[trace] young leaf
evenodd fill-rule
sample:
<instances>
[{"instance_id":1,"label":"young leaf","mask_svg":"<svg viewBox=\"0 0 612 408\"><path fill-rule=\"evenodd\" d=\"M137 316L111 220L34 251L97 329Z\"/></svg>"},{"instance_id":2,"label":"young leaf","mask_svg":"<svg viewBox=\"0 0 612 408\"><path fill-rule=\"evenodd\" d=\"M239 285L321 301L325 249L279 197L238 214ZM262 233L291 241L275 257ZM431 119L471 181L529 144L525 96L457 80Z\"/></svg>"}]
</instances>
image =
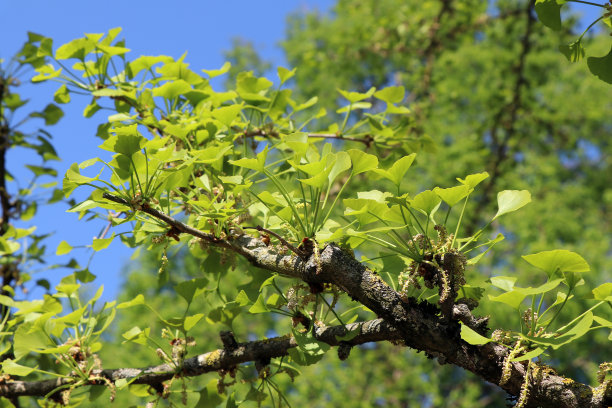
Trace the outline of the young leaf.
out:
<instances>
[{"instance_id":1,"label":"young leaf","mask_svg":"<svg viewBox=\"0 0 612 408\"><path fill-rule=\"evenodd\" d=\"M594 289L592 290L593 298L599 300L603 300L612 301L612 282L607 282L605 283L600 285Z\"/></svg>"},{"instance_id":2,"label":"young leaf","mask_svg":"<svg viewBox=\"0 0 612 408\"><path fill-rule=\"evenodd\" d=\"M265 161L267 156L268 150L268 146L267 146L258 154L257 154L256 158L242 158L238 160L230 160L229 163L239 167L242 167L261 172L263 172L265 167Z\"/></svg>"},{"instance_id":3,"label":"young leaf","mask_svg":"<svg viewBox=\"0 0 612 408\"><path fill-rule=\"evenodd\" d=\"M93 240L92 247L94 251L99 251L108 247L114 238L114 233L112 237L106 238L99 238L101 239L95 238Z\"/></svg>"},{"instance_id":4,"label":"young leaf","mask_svg":"<svg viewBox=\"0 0 612 408\"><path fill-rule=\"evenodd\" d=\"M561 5L566 1L550 0L536 0L535 10L541 22L548 27L556 31L562 29L561 18Z\"/></svg>"},{"instance_id":5,"label":"young leaf","mask_svg":"<svg viewBox=\"0 0 612 408\"><path fill-rule=\"evenodd\" d=\"M63 241L61 241L56 250L56 255L64 255L70 253L73 248L73 247L68 244L64 239Z\"/></svg>"},{"instance_id":6,"label":"young leaf","mask_svg":"<svg viewBox=\"0 0 612 408\"><path fill-rule=\"evenodd\" d=\"M461 324L461 338L468 343L474 345L482 345L488 343L492 341L492 339L483 336L464 324Z\"/></svg>"},{"instance_id":7,"label":"young leaf","mask_svg":"<svg viewBox=\"0 0 612 408\"><path fill-rule=\"evenodd\" d=\"M350 102L352 103L352 104L363 100L369 98L373 95L376 90L376 88L375 87L371 87L366 93L352 92L350 92L338 89L338 92Z\"/></svg>"},{"instance_id":8,"label":"young leaf","mask_svg":"<svg viewBox=\"0 0 612 408\"><path fill-rule=\"evenodd\" d=\"M291 70L289 70L283 67L278 67L277 70L281 85L294 76L297 68L295 68Z\"/></svg>"},{"instance_id":9,"label":"young leaf","mask_svg":"<svg viewBox=\"0 0 612 408\"><path fill-rule=\"evenodd\" d=\"M375 92L373 96L390 104L394 104L399 103L404 99L405 92L405 88L402 86L390 86Z\"/></svg>"},{"instance_id":10,"label":"young leaf","mask_svg":"<svg viewBox=\"0 0 612 408\"><path fill-rule=\"evenodd\" d=\"M498 193L498 205L499 209L493 219L494 220L503 215L517 210L531 202L531 194L526 190L505 190Z\"/></svg>"},{"instance_id":11,"label":"young leaf","mask_svg":"<svg viewBox=\"0 0 612 408\"><path fill-rule=\"evenodd\" d=\"M352 173L356 175L367 171L372 170L378 167L378 158L375 156L355 149L351 149L347 152L351 159L353 169Z\"/></svg>"},{"instance_id":12,"label":"young leaf","mask_svg":"<svg viewBox=\"0 0 612 408\"><path fill-rule=\"evenodd\" d=\"M587 64L592 74L598 77L603 81L607 83L612 84L612 48L605 56L601 57L591 57L587 58Z\"/></svg>"},{"instance_id":13,"label":"young leaf","mask_svg":"<svg viewBox=\"0 0 612 408\"><path fill-rule=\"evenodd\" d=\"M557 271L564 273L567 272L581 273L590 271L590 268L587 262L577 253L566 250L554 250L550 251L544 251L539 253L521 256L523 259L533 266L546 272L549 278L553 277Z\"/></svg>"},{"instance_id":14,"label":"young leaf","mask_svg":"<svg viewBox=\"0 0 612 408\"><path fill-rule=\"evenodd\" d=\"M489 177L489 176L488 172L481 172L483 173L479 173L468 175L465 179L457 178L459 182L468 186L472 189L485 179Z\"/></svg>"},{"instance_id":15,"label":"young leaf","mask_svg":"<svg viewBox=\"0 0 612 408\"><path fill-rule=\"evenodd\" d=\"M439 206L440 206L441 200L436 193L431 190L426 190L416 195L411 201L410 205L415 208L423 212L429 216L436 212Z\"/></svg>"},{"instance_id":16,"label":"young leaf","mask_svg":"<svg viewBox=\"0 0 612 408\"><path fill-rule=\"evenodd\" d=\"M452 207L464 198L470 193L471 188L467 185L462 185L444 189L437 187L432 190L450 207Z\"/></svg>"},{"instance_id":17,"label":"young leaf","mask_svg":"<svg viewBox=\"0 0 612 408\"><path fill-rule=\"evenodd\" d=\"M388 175L387 177L397 186L399 186L404 176L411 166L416 156L416 152L411 154L403 157L396 161L387 171Z\"/></svg>"},{"instance_id":18,"label":"young leaf","mask_svg":"<svg viewBox=\"0 0 612 408\"><path fill-rule=\"evenodd\" d=\"M229 71L231 67L231 63L227 61L226 61L223 66L219 69L213 70L208 70L202 69L202 71L206 73L211 78L213 78L224 74Z\"/></svg>"}]
</instances>

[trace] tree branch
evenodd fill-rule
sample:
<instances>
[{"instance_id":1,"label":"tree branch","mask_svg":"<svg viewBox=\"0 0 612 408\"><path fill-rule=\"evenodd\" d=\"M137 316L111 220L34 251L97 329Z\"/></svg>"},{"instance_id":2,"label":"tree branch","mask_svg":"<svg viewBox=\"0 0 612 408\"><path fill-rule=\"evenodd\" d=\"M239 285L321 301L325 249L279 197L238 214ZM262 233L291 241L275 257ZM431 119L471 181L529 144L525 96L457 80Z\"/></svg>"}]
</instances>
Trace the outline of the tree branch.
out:
<instances>
[{"instance_id":1,"label":"tree branch","mask_svg":"<svg viewBox=\"0 0 612 408\"><path fill-rule=\"evenodd\" d=\"M261 360L267 360L287 355L289 349L299 346L293 336L287 336L236 344L236 347L219 349L183 360L180 370L169 364L164 364L140 369L136 368L126 368L99 370L93 370L91 374L92 383L83 385L100 385L100 376L114 382L123 379L127 380L134 384L142 384L153 385L162 383L175 376L192 377L223 369L229 370L239 364ZM352 346L372 342L400 339L399 333L381 318L369 321L321 328L316 329L315 336L318 340L326 343L331 346L338 346L342 344ZM32 381L10 381L0 384L0 396L44 396L51 393L59 387L73 384L77 379L73 377L65 377L54 380ZM336 339L354 331L360 331L355 337L347 341L340 341Z\"/></svg>"},{"instance_id":2,"label":"tree branch","mask_svg":"<svg viewBox=\"0 0 612 408\"><path fill-rule=\"evenodd\" d=\"M245 235L223 239L217 238L186 225L158 211L146 206L141 210L162 220L178 230L206 240L214 245L230 249L243 256L255 266L299 279L307 283L331 283L342 289L352 298L367 307L397 330L406 345L438 359L439 363L452 363L476 374L486 381L499 385L501 381L504 360L510 352L506 346L493 342L480 346L471 345L462 340L458 321L439 317L439 308L425 301L419 302L412 298L405 299L388 285L374 272L368 269L351 255L334 244L327 245L321 252L319 257L312 256L306 261L293 254L287 254L267 245L260 239ZM543 369L541 380L531 386L527 406L581 408L602 408L612 404L612 384L595 388L562 377ZM526 372L525 366L519 362L512 362L510 378L501 387L512 395L519 396ZM453 312L454 318L461 317L461 321L470 322L464 307L459 311L460 305L455 305ZM129 206L126 201L105 193L104 198Z\"/></svg>"}]
</instances>

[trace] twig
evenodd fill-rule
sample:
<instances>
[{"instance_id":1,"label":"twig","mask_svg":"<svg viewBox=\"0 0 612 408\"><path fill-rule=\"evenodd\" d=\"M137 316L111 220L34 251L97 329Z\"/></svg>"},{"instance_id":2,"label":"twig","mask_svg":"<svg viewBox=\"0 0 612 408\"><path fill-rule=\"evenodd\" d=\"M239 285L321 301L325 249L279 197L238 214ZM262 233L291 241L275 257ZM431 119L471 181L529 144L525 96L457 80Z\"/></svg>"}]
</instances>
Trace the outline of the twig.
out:
<instances>
[{"instance_id":1,"label":"twig","mask_svg":"<svg viewBox=\"0 0 612 408\"><path fill-rule=\"evenodd\" d=\"M145 384L152 385L159 384L170 379L176 375L191 377L223 369L228 369L238 364L265 359L275 358L287 355L289 350L298 346L296 340L290 336L279 337L236 344L232 347L216 350L186 359L181 366L181 372L177 373L176 368L168 364L164 364L145 368L124 368L100 370L94 370L91 374L96 377L103 377L112 382L127 378L132 384ZM353 345L390 340L398 340L400 337L398 332L381 318L368 321L328 327L318 328L315 332L315 338L332 346L337 346L343 343ZM17 396L44 396L65 385L74 383L76 379L72 377L65 377L54 380L32 381L9 381L0 384L0 396L8 397ZM341 337L350 332L359 332L356 336L347 341L339 341L336 337Z\"/></svg>"},{"instance_id":2,"label":"twig","mask_svg":"<svg viewBox=\"0 0 612 408\"><path fill-rule=\"evenodd\" d=\"M301 258L302 258L303 260L306 255L306 254L299 250L283 238L283 237L272 231L264 228L258 225L259 226L253 227L243 227L242 229L246 230L249 229L254 229L260 232L264 232L265 233L273 236L276 238L285 246Z\"/></svg>"},{"instance_id":3,"label":"twig","mask_svg":"<svg viewBox=\"0 0 612 408\"><path fill-rule=\"evenodd\" d=\"M223 247L230 248L231 250L232 246L227 241L212 234L206 233L181 222L166 214L149 206L145 203L139 210L148 214L164 222L179 232L188 234ZM128 201L122 198L107 193L103 193L103 198L107 199L116 203L131 207L133 207Z\"/></svg>"}]
</instances>

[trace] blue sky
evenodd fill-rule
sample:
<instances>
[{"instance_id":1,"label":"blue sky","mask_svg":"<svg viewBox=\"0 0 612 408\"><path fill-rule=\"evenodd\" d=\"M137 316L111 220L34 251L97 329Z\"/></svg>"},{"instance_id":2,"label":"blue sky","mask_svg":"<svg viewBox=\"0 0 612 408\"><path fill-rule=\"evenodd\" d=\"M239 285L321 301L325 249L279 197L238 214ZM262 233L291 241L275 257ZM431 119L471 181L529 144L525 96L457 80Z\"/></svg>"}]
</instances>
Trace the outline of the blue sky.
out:
<instances>
[{"instance_id":1,"label":"blue sky","mask_svg":"<svg viewBox=\"0 0 612 408\"><path fill-rule=\"evenodd\" d=\"M165 2L159 1L117 1L93 2L70 0L53 1L41 0L0 1L0 13L3 17L0 26L0 58L8 59L19 50L30 31L53 38L55 48L86 33L106 32L110 28L123 27L121 37L125 38L132 58L142 55L167 55L177 58L187 51L186 60L194 71L219 68L224 64L223 51L229 49L232 37L241 37L252 41L263 57L277 66L285 63L281 50L277 45L284 37L286 16L290 13L318 10L327 11L333 5L333 0L267 0L256 2L242 0ZM102 141L95 136L97 125L106 119L100 112L91 119L82 118L82 111L90 100L74 97L72 103L62 106L66 115L58 124L47 129L54 137L54 145L63 161L57 165L60 185L64 173L71 164L99 155L97 147ZM74 247L88 245L104 226L101 222L80 222L76 214L65 212L68 207L63 203L40 208L37 215L28 225L38 225L37 233L55 232L47 241L48 251L52 255L61 240L65 240ZM122 272L132 252L116 240L109 248L95 254L90 265L90 271L99 277L95 284L105 286L104 301L116 298L122 279ZM50 101L57 84L28 85L29 76L19 78L24 84L16 91L33 101L26 107L42 109ZM38 158L21 151L12 151L8 158L9 170L26 184L32 174L23 168L23 164L40 164ZM92 253L84 249L76 249L69 255L48 257L48 263L67 262L73 255L84 267ZM33 274L32 280L46 278L54 285L66 274L66 270L56 269ZM43 289L30 288L29 298L40 297ZM39 182L51 181L50 177L43 178ZM85 197L88 192L82 190L81 197Z\"/></svg>"}]
</instances>

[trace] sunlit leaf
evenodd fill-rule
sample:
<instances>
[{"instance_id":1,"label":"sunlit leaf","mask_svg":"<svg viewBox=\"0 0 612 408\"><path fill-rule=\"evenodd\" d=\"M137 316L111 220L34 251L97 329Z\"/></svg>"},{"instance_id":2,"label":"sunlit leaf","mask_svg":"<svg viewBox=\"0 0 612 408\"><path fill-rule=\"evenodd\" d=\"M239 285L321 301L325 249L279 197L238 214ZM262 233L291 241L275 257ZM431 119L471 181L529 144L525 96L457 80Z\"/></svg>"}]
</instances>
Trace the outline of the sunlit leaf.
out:
<instances>
[{"instance_id":1,"label":"sunlit leaf","mask_svg":"<svg viewBox=\"0 0 612 408\"><path fill-rule=\"evenodd\" d=\"M457 178L459 182L468 186L472 189L477 185L490 176L487 172L481 172L483 173L479 173L468 175L465 179Z\"/></svg>"},{"instance_id":2,"label":"sunlit leaf","mask_svg":"<svg viewBox=\"0 0 612 408\"><path fill-rule=\"evenodd\" d=\"M464 324L461 324L461 338L468 343L474 345L482 345L488 343L492 341L492 339L483 336Z\"/></svg>"},{"instance_id":3,"label":"sunlit leaf","mask_svg":"<svg viewBox=\"0 0 612 408\"><path fill-rule=\"evenodd\" d=\"M374 93L374 97L375 97L388 103L393 104L400 103L404 98L405 92L405 88L402 86L391 86L382 89Z\"/></svg>"},{"instance_id":4,"label":"sunlit leaf","mask_svg":"<svg viewBox=\"0 0 612 408\"><path fill-rule=\"evenodd\" d=\"M530 202L531 202L531 195L529 191L525 190L505 190L498 193L497 199L499 208L496 214L493 219L495 220L502 215L515 211L521 208Z\"/></svg>"},{"instance_id":5,"label":"sunlit leaf","mask_svg":"<svg viewBox=\"0 0 612 408\"><path fill-rule=\"evenodd\" d=\"M281 82L281 85L294 76L296 71L296 67L291 70L278 66L277 71L278 75Z\"/></svg>"},{"instance_id":6,"label":"sunlit leaf","mask_svg":"<svg viewBox=\"0 0 612 408\"><path fill-rule=\"evenodd\" d=\"M444 189L437 187L432 190L450 207L452 207L464 198L469 194L471 189L468 185L462 185Z\"/></svg>"},{"instance_id":7,"label":"sunlit leaf","mask_svg":"<svg viewBox=\"0 0 612 408\"><path fill-rule=\"evenodd\" d=\"M61 241L56 250L56 255L64 255L70 253L72 249L73 249L71 245L70 245L64 240L62 241Z\"/></svg>"},{"instance_id":8,"label":"sunlit leaf","mask_svg":"<svg viewBox=\"0 0 612 408\"><path fill-rule=\"evenodd\" d=\"M374 93L376 90L376 88L372 87L365 93L354 92L350 92L339 89L338 90L339 93L351 103L355 103L371 97Z\"/></svg>"},{"instance_id":9,"label":"sunlit leaf","mask_svg":"<svg viewBox=\"0 0 612 408\"><path fill-rule=\"evenodd\" d=\"M352 171L354 175L356 175L367 171L372 170L378 167L378 158L375 156L355 149L351 149L347 152L351 158L352 166L353 170Z\"/></svg>"},{"instance_id":10,"label":"sunlit leaf","mask_svg":"<svg viewBox=\"0 0 612 408\"><path fill-rule=\"evenodd\" d=\"M558 272L566 272L581 273L590 271L590 267L584 258L577 253L566 250L552 250L528 255L524 255L522 258L533 266L546 272L549 277L553 277Z\"/></svg>"},{"instance_id":11,"label":"sunlit leaf","mask_svg":"<svg viewBox=\"0 0 612 408\"><path fill-rule=\"evenodd\" d=\"M416 195L411 201L410 205L415 208L422 211L425 214L429 216L437 211L440 205L441 201L440 197L432 190L426 190Z\"/></svg>"}]
</instances>

